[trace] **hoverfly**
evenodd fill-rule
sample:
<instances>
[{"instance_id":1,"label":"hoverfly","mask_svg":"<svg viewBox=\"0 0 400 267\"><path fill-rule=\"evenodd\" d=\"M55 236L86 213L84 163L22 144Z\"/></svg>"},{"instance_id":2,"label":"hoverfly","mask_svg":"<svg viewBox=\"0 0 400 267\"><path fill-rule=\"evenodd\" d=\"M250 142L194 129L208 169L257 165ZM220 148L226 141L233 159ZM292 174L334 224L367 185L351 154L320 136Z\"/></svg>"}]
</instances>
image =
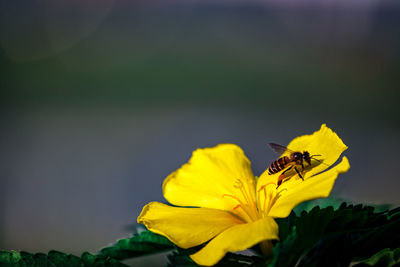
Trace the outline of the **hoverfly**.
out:
<instances>
[{"instance_id":1,"label":"hoverfly","mask_svg":"<svg viewBox=\"0 0 400 267\"><path fill-rule=\"evenodd\" d=\"M272 150L279 154L283 154L284 152L288 152L291 154L288 156L283 156L272 162L268 169L268 173L269 175L277 173L280 171L284 170L279 177L277 184L277 188L280 186L284 179L290 179L294 174L285 177L285 173L293 169L294 169L301 179L304 181L303 175L304 177L305 170L304 161L311 167L311 158L321 163L324 163L318 159L312 158L316 156L322 156L320 155L310 155L308 151L298 152L293 151L284 146L278 144L272 143L268 143Z\"/></svg>"}]
</instances>

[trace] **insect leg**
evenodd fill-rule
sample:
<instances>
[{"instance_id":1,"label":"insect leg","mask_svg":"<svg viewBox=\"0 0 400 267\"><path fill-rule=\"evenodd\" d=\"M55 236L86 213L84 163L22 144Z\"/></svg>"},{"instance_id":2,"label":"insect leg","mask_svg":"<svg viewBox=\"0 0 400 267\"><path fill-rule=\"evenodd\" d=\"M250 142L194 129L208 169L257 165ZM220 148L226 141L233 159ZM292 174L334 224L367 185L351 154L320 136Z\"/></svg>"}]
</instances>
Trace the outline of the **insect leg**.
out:
<instances>
[{"instance_id":1,"label":"insect leg","mask_svg":"<svg viewBox=\"0 0 400 267\"><path fill-rule=\"evenodd\" d=\"M285 170L280 174L282 175L279 175L278 180L278 184L276 188L277 190L278 188L282 183L283 179L287 178L285 177L285 173L289 171L294 167L292 166L291 166Z\"/></svg>"},{"instance_id":2,"label":"insect leg","mask_svg":"<svg viewBox=\"0 0 400 267\"><path fill-rule=\"evenodd\" d=\"M281 176L282 175L289 171L294 167L292 166L291 166L283 172L282 172Z\"/></svg>"},{"instance_id":3,"label":"insect leg","mask_svg":"<svg viewBox=\"0 0 400 267\"><path fill-rule=\"evenodd\" d=\"M323 161L315 158L311 157L311 159L315 160L321 163L323 163Z\"/></svg>"},{"instance_id":4,"label":"insect leg","mask_svg":"<svg viewBox=\"0 0 400 267\"><path fill-rule=\"evenodd\" d=\"M285 173L292 169L294 167L292 166L290 167L281 173L281 174L278 179L277 186L276 190L279 186L280 186L283 180L284 178L285 180Z\"/></svg>"},{"instance_id":5,"label":"insect leg","mask_svg":"<svg viewBox=\"0 0 400 267\"><path fill-rule=\"evenodd\" d=\"M304 178L303 177L296 167L294 167L295 170L301 179L304 181Z\"/></svg>"},{"instance_id":6,"label":"insect leg","mask_svg":"<svg viewBox=\"0 0 400 267\"><path fill-rule=\"evenodd\" d=\"M323 164L327 166L331 166L323 162L323 160L320 160L313 157L316 156L322 156L320 155L313 155L309 158L312 159L320 163L321 164Z\"/></svg>"}]
</instances>

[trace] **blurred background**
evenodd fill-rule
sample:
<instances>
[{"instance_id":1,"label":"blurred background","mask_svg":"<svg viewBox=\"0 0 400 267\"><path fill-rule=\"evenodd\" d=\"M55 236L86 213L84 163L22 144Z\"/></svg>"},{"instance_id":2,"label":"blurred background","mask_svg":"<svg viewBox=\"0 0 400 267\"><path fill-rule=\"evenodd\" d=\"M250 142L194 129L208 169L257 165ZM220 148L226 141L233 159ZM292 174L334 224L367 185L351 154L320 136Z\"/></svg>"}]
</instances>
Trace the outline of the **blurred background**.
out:
<instances>
[{"instance_id":1,"label":"blurred background","mask_svg":"<svg viewBox=\"0 0 400 267\"><path fill-rule=\"evenodd\" d=\"M267 146L268 141L285 145L295 136L315 132L324 122L336 132L350 148L344 153L350 158L351 170L339 178L333 190L333 196L364 203L400 205L398 158L400 147L399 101L400 63L400 5L395 1L367 0L292 0L136 1L116 0L32 1L24 0L0 2L0 85L1 89L0 138L0 249L44 252L54 249L78 255L83 251L94 252L117 239L129 236L142 207L150 201L163 201L161 185L164 178L187 161L194 149L224 143L235 143L241 146L251 160L255 174L260 174L277 156Z\"/></svg>"}]
</instances>

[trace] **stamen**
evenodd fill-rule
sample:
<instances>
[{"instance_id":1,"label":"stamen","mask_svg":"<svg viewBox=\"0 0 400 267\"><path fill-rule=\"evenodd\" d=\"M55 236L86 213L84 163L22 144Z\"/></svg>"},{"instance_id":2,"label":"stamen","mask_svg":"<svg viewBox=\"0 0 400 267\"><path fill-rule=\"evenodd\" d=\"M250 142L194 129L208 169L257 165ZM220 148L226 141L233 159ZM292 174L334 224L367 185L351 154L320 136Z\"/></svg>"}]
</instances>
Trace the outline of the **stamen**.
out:
<instances>
[{"instance_id":1,"label":"stamen","mask_svg":"<svg viewBox=\"0 0 400 267\"><path fill-rule=\"evenodd\" d=\"M269 212L269 210L270 210L272 206L272 202L273 196L275 191L270 191L269 199L267 211Z\"/></svg>"},{"instance_id":2,"label":"stamen","mask_svg":"<svg viewBox=\"0 0 400 267\"><path fill-rule=\"evenodd\" d=\"M248 205L250 205L252 202L247 191L242 182L240 179L237 179L234 185L234 187L239 189L244 197Z\"/></svg>"},{"instance_id":3,"label":"stamen","mask_svg":"<svg viewBox=\"0 0 400 267\"><path fill-rule=\"evenodd\" d=\"M269 185L274 184L272 185L276 185L276 183L274 182L270 182L264 185L262 185L258 191L259 192Z\"/></svg>"},{"instance_id":4,"label":"stamen","mask_svg":"<svg viewBox=\"0 0 400 267\"><path fill-rule=\"evenodd\" d=\"M257 208L257 200L256 187L256 183L254 178L247 178L246 180L247 182L249 193L250 196L252 201L252 205L255 207L256 213L258 213Z\"/></svg>"},{"instance_id":5,"label":"stamen","mask_svg":"<svg viewBox=\"0 0 400 267\"><path fill-rule=\"evenodd\" d=\"M270 182L264 185L263 185L258 189L257 194L259 212L260 212L262 217L266 216L269 212L272 207L276 202L279 198L281 196L282 192L287 190L288 189L284 188L279 191L276 190L275 187L267 192L267 187L270 185L276 185L276 183L274 182ZM265 192L264 193L264 198L262 202L261 201L261 191Z\"/></svg>"},{"instance_id":6,"label":"stamen","mask_svg":"<svg viewBox=\"0 0 400 267\"><path fill-rule=\"evenodd\" d=\"M245 199L248 204L252 203L251 202L247 193L246 189L243 187L241 187L240 190Z\"/></svg>"},{"instance_id":7,"label":"stamen","mask_svg":"<svg viewBox=\"0 0 400 267\"><path fill-rule=\"evenodd\" d=\"M228 194L223 194L222 198L223 196L223 198L226 197L230 197L234 199L240 203L243 204L238 197Z\"/></svg>"},{"instance_id":8,"label":"stamen","mask_svg":"<svg viewBox=\"0 0 400 267\"><path fill-rule=\"evenodd\" d=\"M264 199L263 208L263 212L266 216L266 212L265 214L267 199L268 199L267 196L267 192L265 187L264 189ZM270 199L271 197L271 192L270 194Z\"/></svg>"},{"instance_id":9,"label":"stamen","mask_svg":"<svg viewBox=\"0 0 400 267\"><path fill-rule=\"evenodd\" d=\"M276 183L274 182L270 182L268 183L263 185L258 189L257 194L257 198L259 205L258 209L259 208L261 212L263 217L264 217L265 213L264 211L265 211L267 200L267 196L266 187L269 185L276 185ZM264 198L263 205L260 205L261 196L260 192L263 191L264 191Z\"/></svg>"},{"instance_id":10,"label":"stamen","mask_svg":"<svg viewBox=\"0 0 400 267\"><path fill-rule=\"evenodd\" d=\"M247 177L246 180L248 188L250 199L251 197L252 203L256 208L257 199L256 198L256 186L255 179L253 178Z\"/></svg>"},{"instance_id":11,"label":"stamen","mask_svg":"<svg viewBox=\"0 0 400 267\"><path fill-rule=\"evenodd\" d=\"M257 204L256 193L255 183L254 179L246 178L241 178L236 180L233 186L234 188L238 189L238 193L228 194L223 194L222 196L223 198L228 197L236 201L237 205L231 211L235 211L240 208L244 213L240 212L240 216L249 217L244 220L249 221L254 221L260 218L260 214L257 208Z\"/></svg>"},{"instance_id":12,"label":"stamen","mask_svg":"<svg viewBox=\"0 0 400 267\"><path fill-rule=\"evenodd\" d=\"M286 190L288 189L284 188L283 189L279 191L271 201L269 206L268 213L269 211L275 203L280 196L281 196L281 192Z\"/></svg>"},{"instance_id":13,"label":"stamen","mask_svg":"<svg viewBox=\"0 0 400 267\"><path fill-rule=\"evenodd\" d=\"M237 179L234 184L235 189L236 188L240 188L243 187L243 184L241 180L239 179Z\"/></svg>"},{"instance_id":14,"label":"stamen","mask_svg":"<svg viewBox=\"0 0 400 267\"><path fill-rule=\"evenodd\" d=\"M235 206L232 210L234 211L238 209L239 208L241 208L244 212L249 218L250 220L254 218L250 214L247 209L244 208L246 205L237 197L233 195L227 194L223 194L222 198L227 197L229 197L237 201L239 204Z\"/></svg>"}]
</instances>

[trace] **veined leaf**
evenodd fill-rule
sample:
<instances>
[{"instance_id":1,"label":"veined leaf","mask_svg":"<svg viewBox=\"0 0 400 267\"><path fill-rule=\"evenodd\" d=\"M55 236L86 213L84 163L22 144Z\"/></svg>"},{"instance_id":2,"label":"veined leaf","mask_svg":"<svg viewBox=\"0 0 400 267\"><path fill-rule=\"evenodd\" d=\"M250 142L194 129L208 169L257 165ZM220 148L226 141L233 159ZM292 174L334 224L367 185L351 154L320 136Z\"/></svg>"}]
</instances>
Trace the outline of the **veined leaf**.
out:
<instances>
[{"instance_id":1,"label":"veined leaf","mask_svg":"<svg viewBox=\"0 0 400 267\"><path fill-rule=\"evenodd\" d=\"M400 264L400 248L399 248L392 250L388 248L386 248L373 255L373 256L353 266L356 267L373 267L371 266L378 267L380 266L385 267L390 267L395 265L396 264Z\"/></svg>"},{"instance_id":2,"label":"veined leaf","mask_svg":"<svg viewBox=\"0 0 400 267\"><path fill-rule=\"evenodd\" d=\"M400 211L396 210L378 213L374 213L374 208L360 205L346 205L344 202L336 211L331 207L321 209L318 207L313 208L310 212L303 211L299 217L293 214L285 220L278 220L278 224L283 231L280 235L281 242L276 245L274 249L274 258L271 266L323 266L327 264L348 265L352 259L364 259L372 255L382 249L387 247L392 248L400 247Z\"/></svg>"},{"instance_id":3,"label":"veined leaf","mask_svg":"<svg viewBox=\"0 0 400 267\"><path fill-rule=\"evenodd\" d=\"M293 209L295 213L299 214L303 211L307 211L308 212L312 210L315 206L319 206L321 208L325 208L331 206L336 210L340 207L343 202L350 204L350 203L352 203L345 199L341 198L334 198L330 197L328 198L322 198L311 200L304 202L303 202L298 205ZM375 212L382 212L388 210L393 206L389 204L382 204L378 205L372 204L366 204L365 206L373 207Z\"/></svg>"},{"instance_id":4,"label":"veined leaf","mask_svg":"<svg viewBox=\"0 0 400 267\"><path fill-rule=\"evenodd\" d=\"M251 256L233 253L227 253L224 258L217 263L214 267L236 267L257 266L266 266L265 259L255 256ZM179 249L168 255L169 262L167 266L170 267L192 267L199 266L188 256L194 252L190 249L187 250Z\"/></svg>"},{"instance_id":5,"label":"veined leaf","mask_svg":"<svg viewBox=\"0 0 400 267\"><path fill-rule=\"evenodd\" d=\"M168 250L175 248L175 245L166 238L160 235L151 232L146 230L129 238L119 240L114 244L108 247L106 247L100 250L100 254L114 258L120 260L141 256L149 254L156 253Z\"/></svg>"},{"instance_id":6,"label":"veined leaf","mask_svg":"<svg viewBox=\"0 0 400 267\"><path fill-rule=\"evenodd\" d=\"M95 267L106 266L117 267L126 266L118 261L109 257L101 255L93 255L87 252L83 253L81 257L78 257L70 254L66 254L58 251L52 250L48 254L40 253L36 253L34 254L26 252L6 251L0 251L0 266L26 267L31 266L39 267L43 266L48 267L58 267L62 266L69 267L69 266L76 267Z\"/></svg>"}]
</instances>

